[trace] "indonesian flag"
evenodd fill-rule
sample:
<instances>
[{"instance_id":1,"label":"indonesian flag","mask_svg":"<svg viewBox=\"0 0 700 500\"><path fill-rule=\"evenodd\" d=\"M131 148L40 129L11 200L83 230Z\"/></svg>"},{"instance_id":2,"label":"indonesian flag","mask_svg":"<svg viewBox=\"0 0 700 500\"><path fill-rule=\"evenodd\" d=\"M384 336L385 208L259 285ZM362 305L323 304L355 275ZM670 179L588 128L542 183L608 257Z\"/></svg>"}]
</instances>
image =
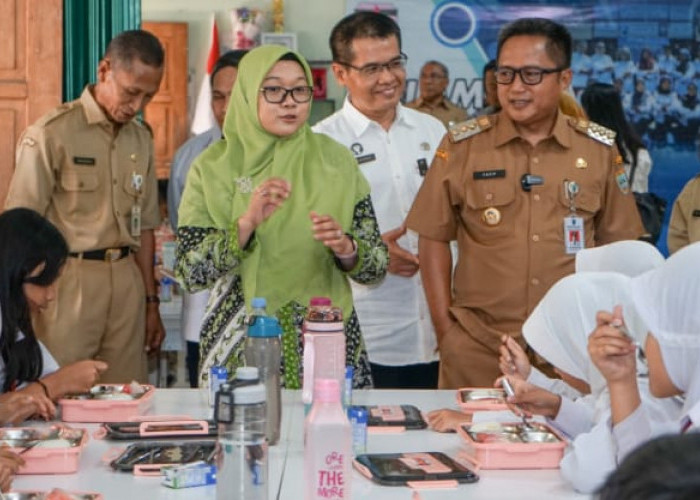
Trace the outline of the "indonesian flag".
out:
<instances>
[{"instance_id":1,"label":"indonesian flag","mask_svg":"<svg viewBox=\"0 0 700 500\"><path fill-rule=\"evenodd\" d=\"M212 29L209 52L207 57L206 70L200 89L197 100L191 127L191 132L196 135L205 132L217 124L211 108L211 93L210 76L216 62L220 55L218 31L214 14L211 18Z\"/></svg>"}]
</instances>

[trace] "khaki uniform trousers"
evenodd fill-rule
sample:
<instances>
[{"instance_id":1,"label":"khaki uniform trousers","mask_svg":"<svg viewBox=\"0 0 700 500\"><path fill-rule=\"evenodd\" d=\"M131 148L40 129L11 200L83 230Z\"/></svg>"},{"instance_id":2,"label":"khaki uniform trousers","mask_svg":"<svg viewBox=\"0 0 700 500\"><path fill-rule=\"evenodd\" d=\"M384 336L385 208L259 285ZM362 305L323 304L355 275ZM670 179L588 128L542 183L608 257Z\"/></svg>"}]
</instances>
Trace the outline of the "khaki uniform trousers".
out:
<instances>
[{"instance_id":1,"label":"khaki uniform trousers","mask_svg":"<svg viewBox=\"0 0 700 500\"><path fill-rule=\"evenodd\" d=\"M57 283L57 297L48 308L33 318L37 336L46 346L61 366L85 359L95 359L104 361L110 366L100 377L100 382L110 383L147 382L147 357L144 351L146 306L143 279L132 254L121 260L110 262L69 257Z\"/></svg>"}]
</instances>

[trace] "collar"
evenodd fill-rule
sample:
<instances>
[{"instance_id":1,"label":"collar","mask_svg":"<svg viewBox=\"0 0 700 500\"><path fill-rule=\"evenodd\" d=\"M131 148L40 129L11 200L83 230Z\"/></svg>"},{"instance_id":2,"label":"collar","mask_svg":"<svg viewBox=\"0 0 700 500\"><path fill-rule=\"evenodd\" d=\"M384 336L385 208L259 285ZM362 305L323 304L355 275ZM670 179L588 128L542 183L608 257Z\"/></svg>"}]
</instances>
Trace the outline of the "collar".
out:
<instances>
[{"instance_id":1,"label":"collar","mask_svg":"<svg viewBox=\"0 0 700 500\"><path fill-rule=\"evenodd\" d=\"M445 109L450 109L449 102L444 95L443 95L439 101L435 105L425 102L422 96L420 96L415 100L417 107L424 106L432 108L441 107Z\"/></svg>"},{"instance_id":2,"label":"collar","mask_svg":"<svg viewBox=\"0 0 700 500\"><path fill-rule=\"evenodd\" d=\"M342 111L344 115L355 135L358 137L367 131L371 126L375 126L383 130L381 126L375 121L369 118L357 109L351 102L347 95L343 105ZM405 107L399 103L396 109L396 116L394 121L391 126L392 128L398 125L404 125L413 128L417 125L416 120L407 112Z\"/></svg>"},{"instance_id":3,"label":"collar","mask_svg":"<svg viewBox=\"0 0 700 500\"><path fill-rule=\"evenodd\" d=\"M80 101L83 107L86 118L89 125L92 125L105 122L111 124L107 117L96 101L90 90L94 90L94 85L87 85L84 89L80 97Z\"/></svg>"},{"instance_id":4,"label":"collar","mask_svg":"<svg viewBox=\"0 0 700 500\"><path fill-rule=\"evenodd\" d=\"M498 114L498 121L496 125L496 137L495 144L497 148L517 138L521 137L516 128L514 123L503 111ZM552 138L557 141L560 145L566 148L571 148L571 136L572 130L568 125L568 117L558 110L553 129L548 138Z\"/></svg>"}]
</instances>

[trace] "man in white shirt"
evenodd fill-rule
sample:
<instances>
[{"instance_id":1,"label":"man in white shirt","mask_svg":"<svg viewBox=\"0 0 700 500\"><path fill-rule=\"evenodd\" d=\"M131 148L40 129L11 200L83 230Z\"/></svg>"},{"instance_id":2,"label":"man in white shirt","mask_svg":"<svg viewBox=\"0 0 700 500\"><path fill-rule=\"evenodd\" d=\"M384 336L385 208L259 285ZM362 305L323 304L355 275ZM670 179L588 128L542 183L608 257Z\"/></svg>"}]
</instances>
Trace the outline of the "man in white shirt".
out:
<instances>
[{"instance_id":1,"label":"man in white shirt","mask_svg":"<svg viewBox=\"0 0 700 500\"><path fill-rule=\"evenodd\" d=\"M420 279L416 234L406 231L404 221L440 142L446 131L442 123L432 116L404 107L399 102L404 90L406 55L401 52L401 36L399 26L388 16L372 12L357 12L342 19L331 32L332 68L335 78L348 92L343 108L315 126L314 131L326 134L349 148L355 155L360 168L370 184L372 198L382 236L389 249L389 273L380 285L372 287L352 284L354 301L369 354L375 388L436 388L439 368L434 330Z\"/></svg>"},{"instance_id":2,"label":"man in white shirt","mask_svg":"<svg viewBox=\"0 0 700 500\"><path fill-rule=\"evenodd\" d=\"M172 163L168 188L168 215L173 231L178 227L178 209L190 167L195 158L211 144L221 139L222 135L221 130L238 69L238 64L247 51L243 50L232 50L224 54L216 61L210 77L211 89L211 105L217 124L210 129L189 139L177 150ZM186 361L190 386L197 388L199 356L199 340L201 323L209 296L209 291L206 290L192 294L183 291L183 302L181 323L183 334L187 344Z\"/></svg>"}]
</instances>

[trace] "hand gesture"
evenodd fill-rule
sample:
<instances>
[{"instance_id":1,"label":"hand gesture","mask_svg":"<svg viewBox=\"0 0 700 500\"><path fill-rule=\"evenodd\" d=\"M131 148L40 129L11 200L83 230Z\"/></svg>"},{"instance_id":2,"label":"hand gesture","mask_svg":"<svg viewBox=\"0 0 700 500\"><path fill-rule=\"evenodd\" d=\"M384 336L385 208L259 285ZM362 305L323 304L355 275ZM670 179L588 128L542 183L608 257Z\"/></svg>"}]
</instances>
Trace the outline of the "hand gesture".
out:
<instances>
[{"instance_id":1,"label":"hand gesture","mask_svg":"<svg viewBox=\"0 0 700 500\"><path fill-rule=\"evenodd\" d=\"M500 353L499 362L499 368L504 375L508 375L512 378L518 378L522 380L527 380L531 370L530 362L525 352L517 341L508 335L503 335L501 345L499 348Z\"/></svg>"},{"instance_id":2,"label":"hand gesture","mask_svg":"<svg viewBox=\"0 0 700 500\"><path fill-rule=\"evenodd\" d=\"M593 362L609 384L617 382L627 382L636 378L636 345L625 332L621 306L617 305L612 313L605 311L598 312L596 316L596 330L589 336L588 351Z\"/></svg>"},{"instance_id":3,"label":"hand gesture","mask_svg":"<svg viewBox=\"0 0 700 500\"><path fill-rule=\"evenodd\" d=\"M10 490L13 478L20 466L24 465L25 463L21 456L10 451L4 447L0 447L0 490L4 493Z\"/></svg>"},{"instance_id":4,"label":"hand gesture","mask_svg":"<svg viewBox=\"0 0 700 500\"><path fill-rule=\"evenodd\" d=\"M446 409L430 411L426 416L429 427L436 432L455 432L458 427L463 423L467 423L471 422L471 415L456 410Z\"/></svg>"},{"instance_id":5,"label":"hand gesture","mask_svg":"<svg viewBox=\"0 0 700 500\"><path fill-rule=\"evenodd\" d=\"M337 221L328 215L320 215L313 211L309 213L312 224L312 228L314 239L322 243L333 251L337 255L351 254L354 250L354 246L350 237L346 235Z\"/></svg>"},{"instance_id":6,"label":"hand gesture","mask_svg":"<svg viewBox=\"0 0 700 500\"><path fill-rule=\"evenodd\" d=\"M52 401L47 398L44 394L29 395L21 390L19 391L9 392L5 393L0 396L0 425L17 425L32 416L37 415L47 420L52 419L55 415L55 407Z\"/></svg>"},{"instance_id":7,"label":"hand gesture","mask_svg":"<svg viewBox=\"0 0 700 500\"><path fill-rule=\"evenodd\" d=\"M249 203L247 211L241 217L250 227L251 231L258 227L261 223L271 216L284 202L289 197L291 190L291 186L287 181L281 178L269 178L261 183L258 187L253 190Z\"/></svg>"},{"instance_id":8,"label":"hand gesture","mask_svg":"<svg viewBox=\"0 0 700 500\"><path fill-rule=\"evenodd\" d=\"M100 374L106 370L108 366L105 362L94 360L84 360L70 364L47 376L42 379L50 389L51 397L55 400L67 394L84 393L88 391L96 384L99 379Z\"/></svg>"},{"instance_id":9,"label":"hand gesture","mask_svg":"<svg viewBox=\"0 0 700 500\"><path fill-rule=\"evenodd\" d=\"M412 277L419 269L419 261L418 256L402 248L396 241L406 233L407 228L404 222L400 227L387 231L381 235L383 242L387 245L389 256L388 272L394 274L405 277Z\"/></svg>"},{"instance_id":10,"label":"hand gesture","mask_svg":"<svg viewBox=\"0 0 700 500\"><path fill-rule=\"evenodd\" d=\"M523 415L528 416L537 415L541 415L552 418L556 418L561 404L561 397L551 392L516 377L506 376L514 391L514 396L507 397L506 402L513 413L519 416ZM497 379L494 385L496 387L502 387L501 381L505 376Z\"/></svg>"}]
</instances>

